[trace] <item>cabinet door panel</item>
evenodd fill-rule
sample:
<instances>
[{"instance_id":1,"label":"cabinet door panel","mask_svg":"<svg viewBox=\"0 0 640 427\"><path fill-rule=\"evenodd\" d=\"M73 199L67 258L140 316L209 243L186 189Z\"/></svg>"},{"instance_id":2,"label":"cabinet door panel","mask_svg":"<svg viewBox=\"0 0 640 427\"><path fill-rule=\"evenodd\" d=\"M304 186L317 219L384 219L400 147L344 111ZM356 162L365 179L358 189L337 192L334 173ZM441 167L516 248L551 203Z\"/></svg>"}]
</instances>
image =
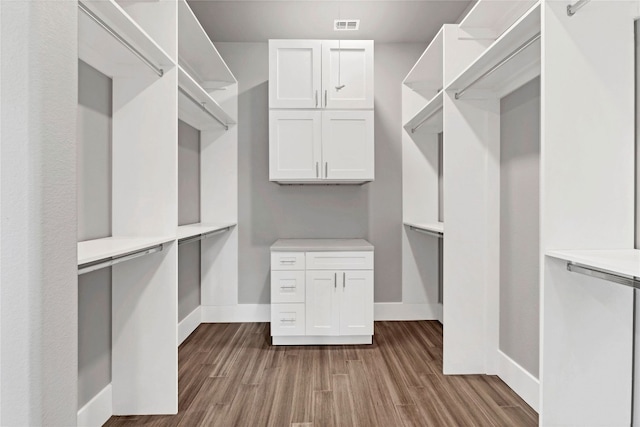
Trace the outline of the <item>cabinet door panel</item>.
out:
<instances>
[{"instance_id":1,"label":"cabinet door panel","mask_svg":"<svg viewBox=\"0 0 640 427\"><path fill-rule=\"evenodd\" d=\"M271 40L269 44L269 108L320 108L321 63L321 42L313 40Z\"/></svg>"},{"instance_id":2,"label":"cabinet door panel","mask_svg":"<svg viewBox=\"0 0 640 427\"><path fill-rule=\"evenodd\" d=\"M305 332L305 303L300 303L298 304L271 304L271 336L302 336Z\"/></svg>"},{"instance_id":3,"label":"cabinet door panel","mask_svg":"<svg viewBox=\"0 0 640 427\"><path fill-rule=\"evenodd\" d=\"M324 108L335 109L372 109L374 105L374 95L373 90L374 84L373 41L334 41L322 41L322 83Z\"/></svg>"},{"instance_id":4,"label":"cabinet door panel","mask_svg":"<svg viewBox=\"0 0 640 427\"><path fill-rule=\"evenodd\" d=\"M321 141L322 131L321 121L322 113L318 111L286 111L270 110L269 114L270 118L269 140L270 154L270 180L320 180Z\"/></svg>"},{"instance_id":5,"label":"cabinet door panel","mask_svg":"<svg viewBox=\"0 0 640 427\"><path fill-rule=\"evenodd\" d=\"M324 178L330 180L374 180L374 111L323 111L322 116L322 135L323 139L322 152Z\"/></svg>"},{"instance_id":6,"label":"cabinet door panel","mask_svg":"<svg viewBox=\"0 0 640 427\"><path fill-rule=\"evenodd\" d=\"M306 295L305 299L306 315L306 335L310 336L333 335L340 335L339 310L339 298L342 291L338 286L338 273L331 271L306 271Z\"/></svg>"},{"instance_id":7,"label":"cabinet door panel","mask_svg":"<svg viewBox=\"0 0 640 427\"><path fill-rule=\"evenodd\" d=\"M305 299L305 275L304 271L271 271L271 303L304 303Z\"/></svg>"},{"instance_id":8,"label":"cabinet door panel","mask_svg":"<svg viewBox=\"0 0 640 427\"><path fill-rule=\"evenodd\" d=\"M341 282L343 286L340 302L340 335L373 335L373 310L374 302L373 298L374 292L373 271L346 271L341 273Z\"/></svg>"}]
</instances>

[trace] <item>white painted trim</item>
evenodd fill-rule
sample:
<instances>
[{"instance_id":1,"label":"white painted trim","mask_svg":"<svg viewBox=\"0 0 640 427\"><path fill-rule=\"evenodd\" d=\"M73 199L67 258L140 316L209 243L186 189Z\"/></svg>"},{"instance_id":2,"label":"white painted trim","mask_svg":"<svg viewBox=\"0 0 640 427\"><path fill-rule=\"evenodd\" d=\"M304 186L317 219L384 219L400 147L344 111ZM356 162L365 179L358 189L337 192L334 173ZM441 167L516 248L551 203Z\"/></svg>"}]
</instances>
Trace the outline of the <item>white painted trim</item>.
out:
<instances>
[{"instance_id":1,"label":"white painted trim","mask_svg":"<svg viewBox=\"0 0 640 427\"><path fill-rule=\"evenodd\" d=\"M397 303L374 303L374 321L400 321L423 320L437 320L442 321L442 304L419 304Z\"/></svg>"},{"instance_id":2,"label":"white painted trim","mask_svg":"<svg viewBox=\"0 0 640 427\"><path fill-rule=\"evenodd\" d=\"M86 404L77 412L77 425L80 427L88 427L101 426L106 423L113 413L112 408L112 386L109 384Z\"/></svg>"},{"instance_id":3,"label":"white painted trim","mask_svg":"<svg viewBox=\"0 0 640 427\"><path fill-rule=\"evenodd\" d=\"M331 345L372 344L372 335L367 335L365 336L272 336L272 345Z\"/></svg>"},{"instance_id":4,"label":"white painted trim","mask_svg":"<svg viewBox=\"0 0 640 427\"><path fill-rule=\"evenodd\" d=\"M238 305L215 306L201 306L202 312L201 323L229 323L252 322L270 322L270 304L236 304Z\"/></svg>"},{"instance_id":5,"label":"white painted trim","mask_svg":"<svg viewBox=\"0 0 640 427\"><path fill-rule=\"evenodd\" d=\"M178 327L178 345L182 344L195 330L200 324L202 319L201 311L201 306L199 306L195 309L181 321L179 322Z\"/></svg>"},{"instance_id":6,"label":"white painted trim","mask_svg":"<svg viewBox=\"0 0 640 427\"><path fill-rule=\"evenodd\" d=\"M537 412L539 412L539 396L540 384L539 380L517 363L501 351L497 350L498 368L498 376L512 389L528 404Z\"/></svg>"}]
</instances>

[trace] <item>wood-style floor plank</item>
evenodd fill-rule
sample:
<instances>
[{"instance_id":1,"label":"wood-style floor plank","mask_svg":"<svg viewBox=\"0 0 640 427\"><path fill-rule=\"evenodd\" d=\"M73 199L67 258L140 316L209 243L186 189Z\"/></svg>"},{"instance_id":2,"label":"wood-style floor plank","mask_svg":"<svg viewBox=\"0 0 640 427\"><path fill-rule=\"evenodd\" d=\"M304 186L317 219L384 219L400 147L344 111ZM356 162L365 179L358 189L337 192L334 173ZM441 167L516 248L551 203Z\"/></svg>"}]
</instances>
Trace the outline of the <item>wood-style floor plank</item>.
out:
<instances>
[{"instance_id":1,"label":"wood-style floor plank","mask_svg":"<svg viewBox=\"0 0 640 427\"><path fill-rule=\"evenodd\" d=\"M203 324L179 347L179 414L172 416L142 416L112 417L105 425L118 427L139 426L158 427L233 426L340 427L344 426L383 427L397 426L470 427L535 427L538 422L538 414L497 377L480 375L448 376L442 375L442 325L434 321L376 322L374 344L366 346L271 346L268 324Z\"/></svg>"}]
</instances>

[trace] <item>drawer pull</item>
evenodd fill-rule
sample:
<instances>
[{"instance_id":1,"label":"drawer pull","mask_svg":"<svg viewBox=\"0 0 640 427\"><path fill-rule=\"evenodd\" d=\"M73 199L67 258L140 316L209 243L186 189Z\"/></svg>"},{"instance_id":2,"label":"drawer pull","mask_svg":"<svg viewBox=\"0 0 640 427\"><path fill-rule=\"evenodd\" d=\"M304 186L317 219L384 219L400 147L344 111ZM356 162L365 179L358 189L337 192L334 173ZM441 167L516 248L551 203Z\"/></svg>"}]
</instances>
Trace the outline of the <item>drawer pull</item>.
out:
<instances>
[{"instance_id":1,"label":"drawer pull","mask_svg":"<svg viewBox=\"0 0 640 427\"><path fill-rule=\"evenodd\" d=\"M296 289L296 286L281 286L280 289Z\"/></svg>"},{"instance_id":2,"label":"drawer pull","mask_svg":"<svg viewBox=\"0 0 640 427\"><path fill-rule=\"evenodd\" d=\"M280 263L283 264L292 264L296 262L296 260L280 260Z\"/></svg>"},{"instance_id":3,"label":"drawer pull","mask_svg":"<svg viewBox=\"0 0 640 427\"><path fill-rule=\"evenodd\" d=\"M297 320L295 319L281 319L281 322L294 322Z\"/></svg>"}]
</instances>

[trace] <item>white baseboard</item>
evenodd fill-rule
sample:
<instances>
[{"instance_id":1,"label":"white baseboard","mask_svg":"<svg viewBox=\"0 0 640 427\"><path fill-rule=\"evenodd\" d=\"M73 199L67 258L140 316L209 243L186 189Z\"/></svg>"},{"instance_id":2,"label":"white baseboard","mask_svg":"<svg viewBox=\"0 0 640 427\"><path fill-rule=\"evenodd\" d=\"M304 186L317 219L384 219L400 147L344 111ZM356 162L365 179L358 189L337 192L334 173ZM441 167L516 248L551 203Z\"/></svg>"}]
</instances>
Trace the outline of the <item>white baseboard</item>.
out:
<instances>
[{"instance_id":1,"label":"white baseboard","mask_svg":"<svg viewBox=\"0 0 640 427\"><path fill-rule=\"evenodd\" d=\"M506 355L502 351L498 350L498 376L530 406L537 412L539 412L539 396L540 384L539 380L532 375L521 366Z\"/></svg>"},{"instance_id":2,"label":"white baseboard","mask_svg":"<svg viewBox=\"0 0 640 427\"><path fill-rule=\"evenodd\" d=\"M182 344L190 334L194 332L196 328L200 325L201 321L201 307L199 306L183 319L178 325L178 345Z\"/></svg>"},{"instance_id":3,"label":"white baseboard","mask_svg":"<svg viewBox=\"0 0 640 427\"><path fill-rule=\"evenodd\" d=\"M374 321L400 321L423 320L437 320L442 321L442 304L418 304L396 303L374 303Z\"/></svg>"},{"instance_id":4,"label":"white baseboard","mask_svg":"<svg viewBox=\"0 0 640 427\"><path fill-rule=\"evenodd\" d=\"M201 319L202 323L236 323L245 322L249 323L254 322L270 322L270 304L236 304L238 305L220 306L201 306L202 311L202 315Z\"/></svg>"},{"instance_id":5,"label":"white baseboard","mask_svg":"<svg viewBox=\"0 0 640 427\"><path fill-rule=\"evenodd\" d=\"M80 427L99 427L106 423L113 414L112 405L112 386L109 384L77 412L77 425Z\"/></svg>"}]
</instances>

